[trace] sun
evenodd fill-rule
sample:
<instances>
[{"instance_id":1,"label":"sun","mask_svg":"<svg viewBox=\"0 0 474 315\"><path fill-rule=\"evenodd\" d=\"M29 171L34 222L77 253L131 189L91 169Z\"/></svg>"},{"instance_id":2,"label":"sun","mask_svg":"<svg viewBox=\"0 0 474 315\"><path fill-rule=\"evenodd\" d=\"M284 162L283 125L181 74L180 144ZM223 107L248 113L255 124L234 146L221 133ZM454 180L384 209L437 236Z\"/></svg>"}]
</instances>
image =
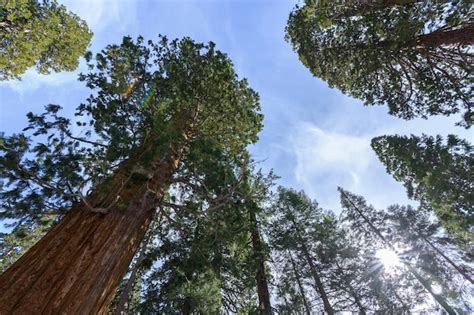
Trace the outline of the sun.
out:
<instances>
[{"instance_id":1,"label":"sun","mask_svg":"<svg viewBox=\"0 0 474 315\"><path fill-rule=\"evenodd\" d=\"M393 273L397 268L401 266L401 262L397 253L390 249L380 249L375 253L375 257L380 261L384 268L386 272L391 273Z\"/></svg>"}]
</instances>

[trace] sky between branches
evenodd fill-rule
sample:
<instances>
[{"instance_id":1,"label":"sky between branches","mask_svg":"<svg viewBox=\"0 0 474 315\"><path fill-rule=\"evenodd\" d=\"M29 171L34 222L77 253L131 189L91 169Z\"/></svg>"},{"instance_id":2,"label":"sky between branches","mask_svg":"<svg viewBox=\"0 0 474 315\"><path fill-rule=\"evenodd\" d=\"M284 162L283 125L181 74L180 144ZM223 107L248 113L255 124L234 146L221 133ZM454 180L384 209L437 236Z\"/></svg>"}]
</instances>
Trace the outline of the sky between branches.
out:
<instances>
[{"instance_id":1,"label":"sky between branches","mask_svg":"<svg viewBox=\"0 0 474 315\"><path fill-rule=\"evenodd\" d=\"M386 106L364 107L361 102L343 95L337 90L329 88L325 82L313 77L300 62L288 43L284 41L284 30L289 13L298 1L278 0L62 0L60 2L87 22L94 35L90 49L95 53L110 43L119 43L124 35L135 37L141 34L147 39L156 39L159 33L171 38L187 36L202 42L212 41L233 60L238 76L248 78L251 87L259 92L264 115L264 129L260 134L260 141L250 149L254 157L265 170L273 169L281 177L277 184L305 190L310 197L318 200L322 207L340 212L338 185L355 193L363 195L379 209L394 203L407 203L405 189L388 174L370 147L370 138L386 134L456 134L474 143L474 132L453 126L460 117L433 117L428 120L419 119L406 121L388 115ZM84 101L91 91L82 83L77 81L77 73L87 71L83 59L80 68L74 72L46 75L40 75L30 69L20 81L0 82L0 130L8 134L19 132L26 126L26 113L30 111L38 113L43 111L43 106L49 103L60 104L71 117L78 104Z\"/></svg>"}]
</instances>

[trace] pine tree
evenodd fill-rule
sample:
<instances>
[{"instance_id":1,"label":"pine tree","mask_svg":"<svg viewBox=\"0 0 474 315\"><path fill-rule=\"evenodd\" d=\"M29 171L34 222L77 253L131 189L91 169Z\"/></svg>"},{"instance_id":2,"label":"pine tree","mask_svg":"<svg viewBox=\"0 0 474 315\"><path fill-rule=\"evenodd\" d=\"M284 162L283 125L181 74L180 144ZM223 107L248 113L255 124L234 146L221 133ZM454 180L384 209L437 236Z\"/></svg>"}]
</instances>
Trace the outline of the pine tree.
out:
<instances>
[{"instance_id":1,"label":"pine tree","mask_svg":"<svg viewBox=\"0 0 474 315\"><path fill-rule=\"evenodd\" d=\"M472 79L472 46L474 42L474 30L472 5L470 1L358 1L334 2L306 0L303 7L297 7L290 15L286 29L287 37L303 64L317 77L347 94L364 101L366 105L384 104L388 106L390 114L406 119L417 117L427 117L431 115L462 113L464 119L458 123L467 127L474 123Z\"/></svg>"},{"instance_id":2,"label":"pine tree","mask_svg":"<svg viewBox=\"0 0 474 315\"><path fill-rule=\"evenodd\" d=\"M76 69L79 64L79 59L85 52L90 42L92 35L85 22L54 0L15 0L13 1L4 1L0 10L0 80L17 79L30 67L35 66L39 73L46 74L52 71L58 72L63 70L70 71Z\"/></svg>"},{"instance_id":3,"label":"pine tree","mask_svg":"<svg viewBox=\"0 0 474 315\"><path fill-rule=\"evenodd\" d=\"M227 56L216 49L213 43L206 45L198 44L187 38L172 41L162 38L158 44L144 44L141 37L134 41L126 36L121 45L111 45L97 55L89 73L80 76L95 93L77 109L77 124L85 129L82 137L72 132L70 119L59 116L59 105L48 105L46 114L29 116L33 136L42 136L34 142L28 135L22 134L4 137L0 161L1 177L9 183L3 187L0 195L2 214L30 221L31 216L59 210L65 214L59 223L0 277L0 311L9 314L14 307L16 312L105 312L115 291L140 243L178 168L192 157L194 148L204 146L209 142L221 150L237 155L250 143L256 141L262 118L260 114L257 94L249 88L246 81L238 79Z\"/></svg>"},{"instance_id":4,"label":"pine tree","mask_svg":"<svg viewBox=\"0 0 474 315\"><path fill-rule=\"evenodd\" d=\"M421 137L413 136L385 136L374 138L372 142L372 147L389 172L397 180L403 183L406 188L409 197L420 201L425 209L433 209L441 223L449 233L453 233L464 247L468 249L474 238L469 230L474 223L473 219L474 205L474 195L472 187L472 172L474 168L474 151L471 144L452 135L448 136L445 142L440 136L434 137L423 135Z\"/></svg>"},{"instance_id":5,"label":"pine tree","mask_svg":"<svg viewBox=\"0 0 474 315\"><path fill-rule=\"evenodd\" d=\"M334 314L334 309L328 295L321 270L317 263L318 259L315 252L318 248L324 238L319 238L320 234L324 233L321 228L325 219L321 209L302 192L298 192L280 187L278 191L277 201L272 205L272 211L274 217L271 223L272 228L269 232L272 238L272 245L278 252L283 252L285 256L294 253L294 259L299 262L303 262L307 268L298 270L296 264L292 266L296 269L293 276L310 278L313 286L317 292L322 304L322 309L329 314Z\"/></svg>"},{"instance_id":6,"label":"pine tree","mask_svg":"<svg viewBox=\"0 0 474 315\"><path fill-rule=\"evenodd\" d=\"M398 239L391 239L391 230L387 227L385 213L376 210L371 206L367 205L365 199L338 188L341 194L341 203L345 212L347 212L349 217L358 217L358 222L354 221L352 227L364 234L375 242L379 242L382 248L389 249L400 257L400 262L406 271L400 275L398 277L398 284L402 284L402 274L408 281L407 286L414 288L413 280L416 280L431 296L441 306L450 314L457 314L448 300L449 296L442 294L435 293L432 286L433 282L431 278L433 274L422 265L419 265L414 255L404 255L403 251L409 244L398 244L394 241ZM410 294L412 302L415 298L413 290ZM399 299L399 294L395 291L397 299ZM391 285L396 284L397 282L392 282ZM419 271L421 266L422 272Z\"/></svg>"},{"instance_id":7,"label":"pine tree","mask_svg":"<svg viewBox=\"0 0 474 315\"><path fill-rule=\"evenodd\" d=\"M165 228L161 233L158 241L161 245L155 250L156 255L153 259L157 267L153 269L150 277L146 279L147 292L142 311L146 313L154 312L163 313L179 310L183 313L203 312L208 313L218 312L271 313L267 279L269 273L265 267L266 256L263 241L259 238L260 251L255 251L255 224L260 212L258 208L259 200L264 199L273 176L265 177L260 173L254 174L249 173L247 158L232 160L223 152L215 151L208 145L205 153L199 154L200 158L193 158L192 172L181 169L177 178L180 187L173 187L175 203L166 203L169 209L163 209L159 212L169 223L160 225Z\"/></svg>"}]
</instances>

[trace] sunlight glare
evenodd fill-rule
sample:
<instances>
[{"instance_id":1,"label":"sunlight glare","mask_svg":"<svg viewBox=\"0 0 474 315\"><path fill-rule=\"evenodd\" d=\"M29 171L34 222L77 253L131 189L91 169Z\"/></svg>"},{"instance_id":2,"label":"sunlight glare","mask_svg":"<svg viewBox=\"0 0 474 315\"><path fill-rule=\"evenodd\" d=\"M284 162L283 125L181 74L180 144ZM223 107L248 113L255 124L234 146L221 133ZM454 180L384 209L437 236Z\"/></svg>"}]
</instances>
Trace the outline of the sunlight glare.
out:
<instances>
[{"instance_id":1,"label":"sunlight glare","mask_svg":"<svg viewBox=\"0 0 474 315\"><path fill-rule=\"evenodd\" d=\"M389 249L378 249L375 255L377 259L379 259L383 266L386 271L390 272L394 270L395 268L400 266L401 264L400 260L397 254L393 250Z\"/></svg>"},{"instance_id":2,"label":"sunlight glare","mask_svg":"<svg viewBox=\"0 0 474 315\"><path fill-rule=\"evenodd\" d=\"M432 283L431 288L434 294L439 295L443 292L442 287L438 284L433 284Z\"/></svg>"}]
</instances>

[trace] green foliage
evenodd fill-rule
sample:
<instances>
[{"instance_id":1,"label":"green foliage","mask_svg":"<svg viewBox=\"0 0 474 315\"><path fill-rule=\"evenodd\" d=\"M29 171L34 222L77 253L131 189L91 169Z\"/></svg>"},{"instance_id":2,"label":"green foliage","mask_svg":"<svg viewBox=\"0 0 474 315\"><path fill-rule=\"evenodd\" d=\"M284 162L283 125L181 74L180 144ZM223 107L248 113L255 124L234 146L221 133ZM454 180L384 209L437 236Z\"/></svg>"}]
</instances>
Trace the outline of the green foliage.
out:
<instances>
[{"instance_id":1,"label":"green foliage","mask_svg":"<svg viewBox=\"0 0 474 315\"><path fill-rule=\"evenodd\" d=\"M85 53L91 39L92 35L85 22L55 1L39 0L15 0L13 1L6 1L6 5L0 9L0 80L17 79L30 67L35 66L39 73L46 74L52 71L58 72L63 70L70 71L76 69L79 64L79 57Z\"/></svg>"},{"instance_id":2,"label":"green foliage","mask_svg":"<svg viewBox=\"0 0 474 315\"><path fill-rule=\"evenodd\" d=\"M249 208L263 198L272 179L251 172L246 152L236 157L215 147L209 143L200 150L193 150L192 161L191 167L181 169L177 176L177 180L171 190L170 203L165 205L158 213L160 221L154 248L150 249L148 258L153 266L145 280L146 290L141 310L145 313L184 313L188 312L215 313L221 311L244 314L257 309L255 276L257 271L253 249L249 245L251 241L251 223L249 219Z\"/></svg>"},{"instance_id":3,"label":"green foliage","mask_svg":"<svg viewBox=\"0 0 474 315\"><path fill-rule=\"evenodd\" d=\"M473 236L469 229L473 226L474 200L474 193L472 187L472 176L474 168L474 150L471 144L452 135L448 136L445 142L440 136L434 137L423 135L419 137L411 135L411 137L403 136L385 136L374 138L371 145L389 173L393 175L395 179L403 183L407 190L409 197L421 201L423 207L434 210L440 222L449 232L454 234L463 245L468 248L473 241Z\"/></svg>"},{"instance_id":4,"label":"green foliage","mask_svg":"<svg viewBox=\"0 0 474 315\"><path fill-rule=\"evenodd\" d=\"M344 221L339 221L331 212L320 209L315 201L311 201L303 192L280 188L278 197L272 207L273 216L269 227L270 243L277 257L275 267L280 275L277 287L279 294L279 308L283 311L291 308L294 302L298 309L305 309L303 302L306 298L311 313L320 310L319 292L315 291L314 281L308 269L308 258L302 254L303 244L307 249L328 294L330 300L336 311L367 312L371 311L383 313L398 312L408 309L415 303L420 301L419 296L405 296L403 291L413 287L413 283L408 283L404 278L385 278L382 267L375 257L375 252L380 247L380 243L368 238L364 230L356 233L361 224L354 216L344 216ZM401 302L395 295L403 296Z\"/></svg>"},{"instance_id":5,"label":"green foliage","mask_svg":"<svg viewBox=\"0 0 474 315\"><path fill-rule=\"evenodd\" d=\"M147 169L154 157L164 154L172 144L187 142L184 159L192 168L193 158L199 150L205 150L208 144L231 155L237 155L249 144L257 140L257 133L261 127L262 116L259 112L259 103L257 94L249 88L246 80L239 80L233 69L231 61L211 43L207 45L198 44L187 38L180 40L169 41L163 36L157 44L149 41L146 45L141 37L135 41L125 36L121 45L110 45L95 57L95 63L88 55L90 72L79 76L94 92L85 103L78 106L74 121L59 115L61 107L57 105L46 105L46 113L40 115L28 114L29 124L24 133L3 138L0 156L0 177L4 184L0 191L0 205L5 211L1 212L1 217L31 219L31 215L57 211L66 212L72 203L80 201L100 183L103 193L114 195L118 191L108 191L111 175L119 168L134 180L147 179ZM185 139L182 118L194 113L191 138ZM124 91L119 87L132 86L138 79L139 83L130 91ZM74 129L82 135L75 135ZM73 122L77 125L76 129L72 126Z\"/></svg>"},{"instance_id":6,"label":"green foliage","mask_svg":"<svg viewBox=\"0 0 474 315\"><path fill-rule=\"evenodd\" d=\"M372 270L379 272L371 281L370 287L378 291L381 286L392 291L390 301L400 301L404 310L412 309L427 299L427 291L422 288L414 275L413 270L422 276L422 281L429 286L438 285L443 289L439 295L460 313L468 313L472 311L469 300L471 294L468 286L466 286L467 279L449 262L433 246L451 258L460 270L465 269L465 273L469 274L467 266L472 259L469 255L456 245L455 240L445 233L438 223L430 218L429 214L424 211L407 206L392 205L383 211L377 210L366 202L364 198L341 189L341 203L343 207L343 220L347 225L349 235L353 235L353 244L359 244L354 247L360 251L357 255L358 259L364 255L364 250L372 251L372 257L377 249L392 247L401 262L396 272L390 274L380 273L384 268L374 260L365 263L372 265Z\"/></svg>"},{"instance_id":7,"label":"green foliage","mask_svg":"<svg viewBox=\"0 0 474 315\"><path fill-rule=\"evenodd\" d=\"M32 246L53 226L55 217L53 215L48 217L42 218L34 224L19 224L9 233L0 233L0 273L4 271L24 253Z\"/></svg>"},{"instance_id":8,"label":"green foliage","mask_svg":"<svg viewBox=\"0 0 474 315\"><path fill-rule=\"evenodd\" d=\"M313 74L344 93L365 101L365 105L388 104L390 114L406 119L442 114L447 115L460 112L464 115L464 119L460 124L469 127L474 121L472 106L473 93L472 84L472 27L473 11L471 2L466 0L456 1L393 1L383 2L359 1L335 2L306 0L303 7L297 7L290 15L286 29L287 39L291 42L301 61Z\"/></svg>"}]
</instances>

